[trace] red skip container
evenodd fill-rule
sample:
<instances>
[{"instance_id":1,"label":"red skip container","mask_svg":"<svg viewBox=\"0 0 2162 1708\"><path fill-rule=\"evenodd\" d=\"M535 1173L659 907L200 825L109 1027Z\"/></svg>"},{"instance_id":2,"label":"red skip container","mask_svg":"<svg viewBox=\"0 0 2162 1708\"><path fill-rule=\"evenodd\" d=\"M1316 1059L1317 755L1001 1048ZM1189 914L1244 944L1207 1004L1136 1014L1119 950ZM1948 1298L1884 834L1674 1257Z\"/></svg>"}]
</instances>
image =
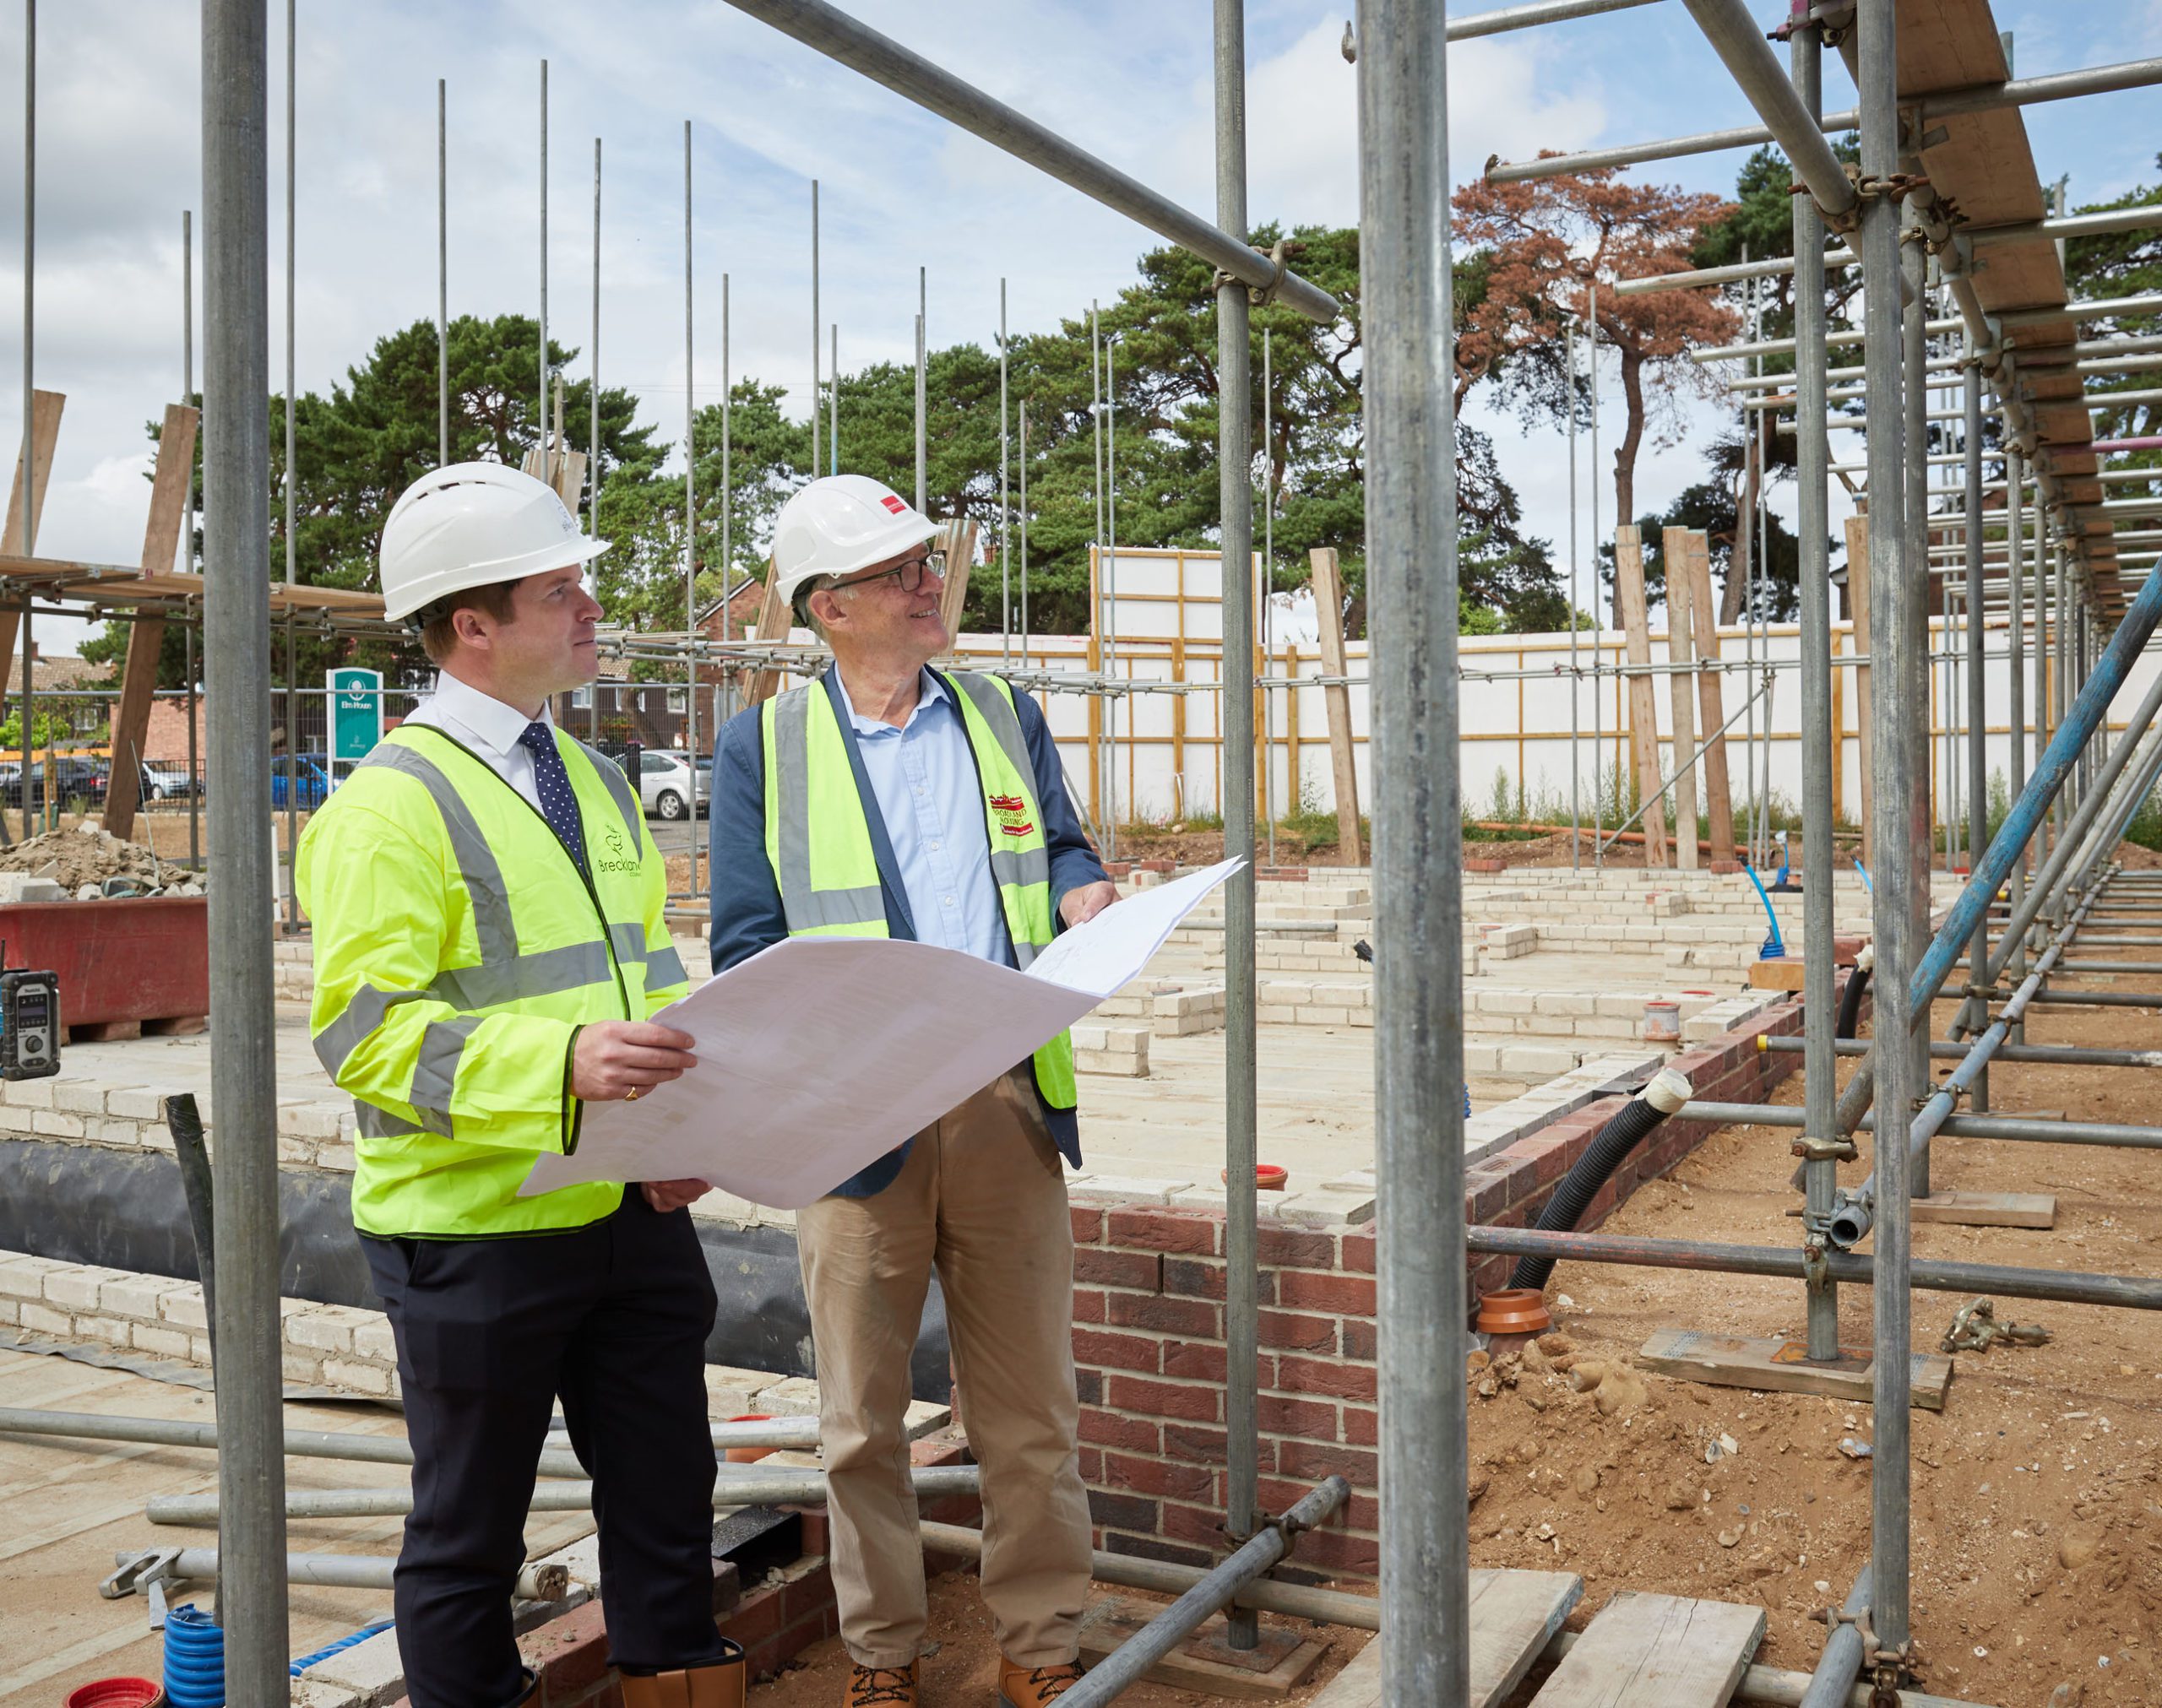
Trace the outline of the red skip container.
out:
<instances>
[{"instance_id":1,"label":"red skip container","mask_svg":"<svg viewBox=\"0 0 2162 1708\"><path fill-rule=\"evenodd\" d=\"M52 971L58 979L61 1018L67 1026L202 1017L208 1013L207 898L160 897L94 901L0 905L0 932L8 967Z\"/></svg>"}]
</instances>

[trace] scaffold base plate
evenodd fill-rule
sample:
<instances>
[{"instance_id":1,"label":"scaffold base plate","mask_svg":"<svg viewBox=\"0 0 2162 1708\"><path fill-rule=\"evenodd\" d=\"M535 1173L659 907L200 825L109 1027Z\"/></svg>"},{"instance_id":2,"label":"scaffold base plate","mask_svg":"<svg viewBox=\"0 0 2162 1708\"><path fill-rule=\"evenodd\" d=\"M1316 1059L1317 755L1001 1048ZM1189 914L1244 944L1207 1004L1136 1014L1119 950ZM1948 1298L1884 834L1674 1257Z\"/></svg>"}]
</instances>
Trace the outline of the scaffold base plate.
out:
<instances>
[{"instance_id":1,"label":"scaffold base plate","mask_svg":"<svg viewBox=\"0 0 2162 1708\"><path fill-rule=\"evenodd\" d=\"M1654 1372L1687 1380L1765 1391L1809 1393L1869 1403L1873 1392L1873 1362L1867 1353L1844 1347L1835 1360L1811 1361L1801 1342L1775 1338L1750 1339L1675 1328L1656 1330L1640 1348L1637 1362ZM1953 1359L1940 1353L1915 1354L1910 1372L1913 1407L1942 1412L1953 1370Z\"/></svg>"},{"instance_id":2,"label":"scaffold base plate","mask_svg":"<svg viewBox=\"0 0 2162 1708\"><path fill-rule=\"evenodd\" d=\"M1220 1614L1213 1617L1192 1636L1158 1662L1146 1676L1149 1681L1203 1694L1251 1700L1276 1700L1288 1697L1307 1677L1328 1648L1326 1640L1302 1636L1301 1632L1263 1624L1257 1649L1241 1651L1230 1648L1225 1622ZM1135 1635L1163 1609L1154 1604L1105 1597L1093 1602L1084 1615L1079 1635L1080 1659L1092 1667Z\"/></svg>"}]
</instances>

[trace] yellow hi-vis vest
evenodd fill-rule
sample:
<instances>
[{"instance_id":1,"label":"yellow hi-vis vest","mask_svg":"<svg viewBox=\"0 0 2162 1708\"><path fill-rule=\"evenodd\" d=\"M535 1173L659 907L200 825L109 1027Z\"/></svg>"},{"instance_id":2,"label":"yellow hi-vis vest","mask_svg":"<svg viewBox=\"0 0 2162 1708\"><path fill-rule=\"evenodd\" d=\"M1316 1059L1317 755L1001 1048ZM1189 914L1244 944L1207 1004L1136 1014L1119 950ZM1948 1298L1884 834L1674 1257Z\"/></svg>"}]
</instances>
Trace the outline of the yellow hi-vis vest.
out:
<instances>
[{"instance_id":1,"label":"yellow hi-vis vest","mask_svg":"<svg viewBox=\"0 0 2162 1708\"><path fill-rule=\"evenodd\" d=\"M408 724L386 736L314 816L297 849L297 892L312 923L315 978L311 1024L316 1053L335 1082L356 1098L357 1131L352 1216L361 1232L385 1236L469 1238L574 1228L613 1212L622 1187L587 1183L524 1199L515 1196L537 1154L574 1150L581 1105L570 1092L570 1054L578 1028L595 1021L643 1019L687 990L687 974L665 929L666 873L628 783L616 765L559 729L555 737L579 804L590 876L584 876L539 811L470 750L442 730Z\"/></svg>"},{"instance_id":2,"label":"yellow hi-vis vest","mask_svg":"<svg viewBox=\"0 0 2162 1708\"><path fill-rule=\"evenodd\" d=\"M814 681L766 702L762 717L767 855L776 878L789 934L887 937L889 930L866 804L858 789L838 716L824 682ZM991 869L1017 962L1024 970L1053 939L1055 930L1049 862L1034 773L1008 683L997 676L957 671L948 675L982 787ZM1073 1109L1078 1098L1071 1035L1062 1032L1033 1056L1038 1087L1051 1108Z\"/></svg>"}]
</instances>

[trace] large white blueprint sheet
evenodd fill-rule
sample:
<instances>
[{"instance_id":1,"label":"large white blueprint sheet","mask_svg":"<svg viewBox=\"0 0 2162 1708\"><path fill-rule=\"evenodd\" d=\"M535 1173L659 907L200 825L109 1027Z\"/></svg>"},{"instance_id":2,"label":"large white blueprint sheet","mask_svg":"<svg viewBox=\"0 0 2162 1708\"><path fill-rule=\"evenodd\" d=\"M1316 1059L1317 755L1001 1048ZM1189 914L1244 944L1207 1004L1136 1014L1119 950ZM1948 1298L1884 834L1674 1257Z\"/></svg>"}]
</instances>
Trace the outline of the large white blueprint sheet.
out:
<instances>
[{"instance_id":1,"label":"large white blueprint sheet","mask_svg":"<svg viewBox=\"0 0 2162 1708\"><path fill-rule=\"evenodd\" d=\"M540 1157L520 1191L525 1196L577 1182L700 1179L751 1202L792 1210L812 1201L1017 1065L1137 975L1179 921L1241 864L1232 859L1119 902L1085 924L1062 933L1025 973L945 948L906 941L819 937L788 938L730 970L654 1017L693 1036L698 1066L637 1101L587 1104L575 1154Z\"/></svg>"}]
</instances>

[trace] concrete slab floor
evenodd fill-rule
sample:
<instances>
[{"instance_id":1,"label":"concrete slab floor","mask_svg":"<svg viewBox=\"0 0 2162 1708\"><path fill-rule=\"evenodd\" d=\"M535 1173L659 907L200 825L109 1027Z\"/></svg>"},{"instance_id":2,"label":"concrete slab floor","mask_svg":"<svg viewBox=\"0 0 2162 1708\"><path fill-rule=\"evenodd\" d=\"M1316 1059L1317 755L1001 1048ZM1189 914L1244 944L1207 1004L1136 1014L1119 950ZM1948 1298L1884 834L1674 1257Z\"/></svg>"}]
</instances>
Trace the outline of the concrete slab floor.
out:
<instances>
[{"instance_id":1,"label":"concrete slab floor","mask_svg":"<svg viewBox=\"0 0 2162 1708\"><path fill-rule=\"evenodd\" d=\"M149 1525L142 1510L153 1495L215 1491L217 1457L207 1450L0 1434L0 1565L8 1591L0 1601L0 1708L51 1708L77 1685L112 1676L160 1677L163 1643L148 1627L149 1602L140 1597L102 1601L96 1586L112 1571L115 1550L153 1546L215 1547L215 1531ZM0 1349L0 1406L211 1422L215 1418L211 1393L51 1357ZM291 1593L291 1642L296 1656L317 1650L389 1613L389 1592L296 1586ZM394 1556L402 1518L296 1521L289 1532L295 1551ZM288 1459L287 1483L292 1490L405 1486L405 1467L319 1459ZM287 1404L284 1414L289 1427L377 1434L402 1434L402 1418L365 1405ZM536 1558L568 1546L593 1529L589 1514L535 1514L527 1525L529 1553ZM184 1597L207 1606L208 1585Z\"/></svg>"}]
</instances>

